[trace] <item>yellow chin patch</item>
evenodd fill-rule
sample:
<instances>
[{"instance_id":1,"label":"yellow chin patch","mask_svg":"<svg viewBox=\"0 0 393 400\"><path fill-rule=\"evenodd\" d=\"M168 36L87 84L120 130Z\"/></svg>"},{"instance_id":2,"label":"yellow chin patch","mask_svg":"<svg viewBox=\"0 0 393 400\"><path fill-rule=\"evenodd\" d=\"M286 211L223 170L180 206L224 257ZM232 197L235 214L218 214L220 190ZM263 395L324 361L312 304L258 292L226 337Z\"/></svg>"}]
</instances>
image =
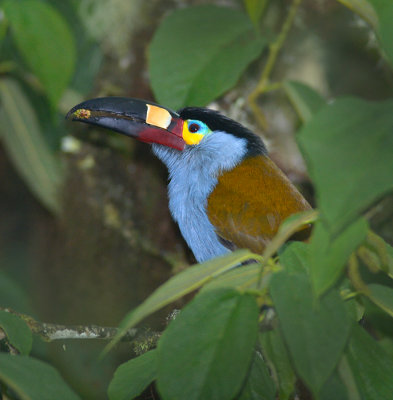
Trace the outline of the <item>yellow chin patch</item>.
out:
<instances>
[{"instance_id":1,"label":"yellow chin patch","mask_svg":"<svg viewBox=\"0 0 393 400\"><path fill-rule=\"evenodd\" d=\"M187 145L194 145L199 144L202 139L203 139L204 135L199 133L193 133L189 131L187 121L185 121L183 125L182 136Z\"/></svg>"}]
</instances>

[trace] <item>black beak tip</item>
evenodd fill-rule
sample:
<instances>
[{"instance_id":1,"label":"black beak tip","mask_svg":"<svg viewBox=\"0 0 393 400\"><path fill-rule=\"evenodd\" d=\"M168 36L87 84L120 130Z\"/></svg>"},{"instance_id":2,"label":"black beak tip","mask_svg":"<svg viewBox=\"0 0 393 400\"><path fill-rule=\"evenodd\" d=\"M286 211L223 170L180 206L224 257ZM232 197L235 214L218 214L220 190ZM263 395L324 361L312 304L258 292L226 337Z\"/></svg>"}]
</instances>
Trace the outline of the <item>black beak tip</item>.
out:
<instances>
[{"instance_id":1,"label":"black beak tip","mask_svg":"<svg viewBox=\"0 0 393 400\"><path fill-rule=\"evenodd\" d=\"M91 110L88 109L83 107L83 103L80 103L72 108L66 115L65 118L66 120L79 121L87 120L90 118L91 114Z\"/></svg>"},{"instance_id":2,"label":"black beak tip","mask_svg":"<svg viewBox=\"0 0 393 400\"><path fill-rule=\"evenodd\" d=\"M97 112L106 110L105 106L110 98L98 98L84 101L76 105L69 110L65 117L65 119L73 121L83 121L87 122L93 116L92 114Z\"/></svg>"}]
</instances>

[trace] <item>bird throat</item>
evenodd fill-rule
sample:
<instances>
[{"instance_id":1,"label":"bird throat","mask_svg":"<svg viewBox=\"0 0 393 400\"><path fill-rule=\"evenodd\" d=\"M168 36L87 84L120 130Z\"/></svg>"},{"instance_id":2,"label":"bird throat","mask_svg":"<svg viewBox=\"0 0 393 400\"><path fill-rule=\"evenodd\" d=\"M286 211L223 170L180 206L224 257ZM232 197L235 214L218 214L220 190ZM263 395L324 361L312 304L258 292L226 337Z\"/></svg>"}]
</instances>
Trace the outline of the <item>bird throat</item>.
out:
<instances>
[{"instance_id":1,"label":"bird throat","mask_svg":"<svg viewBox=\"0 0 393 400\"><path fill-rule=\"evenodd\" d=\"M159 145L153 145L153 151L159 159L161 159L168 168L170 181L168 186L169 206L172 216L177 223L184 238L194 254L198 262L202 262L229 252L228 248L224 246L217 235L214 227L211 223L207 214L207 199L217 184L219 175L224 171L230 170L240 163L247 151L245 141L223 132L215 132L203 139L201 143L195 146L187 146L182 152Z\"/></svg>"}]
</instances>

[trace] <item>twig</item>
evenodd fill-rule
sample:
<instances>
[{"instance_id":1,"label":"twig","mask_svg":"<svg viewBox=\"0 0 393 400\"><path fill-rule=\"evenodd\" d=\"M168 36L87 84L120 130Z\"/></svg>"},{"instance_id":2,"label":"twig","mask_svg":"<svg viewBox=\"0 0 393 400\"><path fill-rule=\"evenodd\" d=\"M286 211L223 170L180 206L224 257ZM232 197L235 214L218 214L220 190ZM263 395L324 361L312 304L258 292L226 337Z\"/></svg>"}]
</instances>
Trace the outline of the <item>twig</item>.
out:
<instances>
[{"instance_id":1,"label":"twig","mask_svg":"<svg viewBox=\"0 0 393 400\"><path fill-rule=\"evenodd\" d=\"M115 337L118 332L118 328L110 327L103 327L95 325L82 326L82 325L69 326L47 323L37 323L34 330L32 329L33 333L39 334L41 336L50 341L56 340L81 339L100 339L109 340ZM129 341L135 339L137 333L137 329L131 329L123 338L124 340Z\"/></svg>"},{"instance_id":2,"label":"twig","mask_svg":"<svg viewBox=\"0 0 393 400\"><path fill-rule=\"evenodd\" d=\"M257 105L257 99L261 94L271 90L275 90L281 87L281 83L270 84L270 76L277 59L279 53L292 26L298 8L302 0L293 0L286 18L281 28L281 30L276 40L270 44L268 57L260 78L256 87L249 95L248 100L251 109L260 127L265 130L267 127L266 119L263 113Z\"/></svg>"},{"instance_id":3,"label":"twig","mask_svg":"<svg viewBox=\"0 0 393 400\"><path fill-rule=\"evenodd\" d=\"M59 324L40 322L27 315L19 313L8 308L0 308L0 310L12 313L24 320L32 332L40 336L47 341L61 340L78 339L97 339L112 340L117 334L120 329L113 327L105 327L94 325L72 325L68 326ZM122 341L132 341L136 339L136 337L140 335L140 330L133 328L128 331L122 338Z\"/></svg>"}]
</instances>

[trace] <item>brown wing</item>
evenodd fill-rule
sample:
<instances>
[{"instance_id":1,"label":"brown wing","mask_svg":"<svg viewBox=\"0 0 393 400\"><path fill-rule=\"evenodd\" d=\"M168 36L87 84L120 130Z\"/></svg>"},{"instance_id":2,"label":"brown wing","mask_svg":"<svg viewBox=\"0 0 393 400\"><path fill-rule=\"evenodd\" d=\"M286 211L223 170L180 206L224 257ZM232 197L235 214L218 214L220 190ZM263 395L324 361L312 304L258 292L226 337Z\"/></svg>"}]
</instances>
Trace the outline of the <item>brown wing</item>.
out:
<instances>
[{"instance_id":1,"label":"brown wing","mask_svg":"<svg viewBox=\"0 0 393 400\"><path fill-rule=\"evenodd\" d=\"M232 170L223 173L219 176L217 185L209 197L207 209L209 219L216 229L217 234L223 239L223 244L228 247L247 248L257 253L262 253L266 245L276 233L282 221L288 216L311 208L305 199L277 166L267 156L258 156L256 157L248 158Z\"/></svg>"}]
</instances>

